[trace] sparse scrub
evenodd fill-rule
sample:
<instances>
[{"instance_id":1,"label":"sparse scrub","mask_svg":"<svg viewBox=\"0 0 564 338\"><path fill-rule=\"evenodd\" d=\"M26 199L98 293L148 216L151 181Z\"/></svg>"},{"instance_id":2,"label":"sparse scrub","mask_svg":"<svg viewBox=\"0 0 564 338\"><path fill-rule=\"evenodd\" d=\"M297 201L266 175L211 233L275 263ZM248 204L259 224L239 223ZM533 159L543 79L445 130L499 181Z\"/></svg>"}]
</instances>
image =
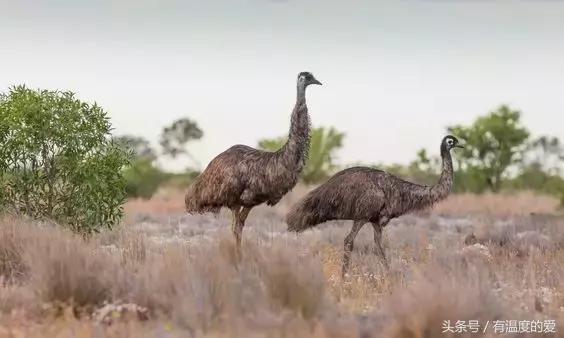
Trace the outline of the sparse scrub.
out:
<instances>
[{"instance_id":1,"label":"sparse scrub","mask_svg":"<svg viewBox=\"0 0 564 338\"><path fill-rule=\"evenodd\" d=\"M112 288L121 275L116 259L93 245L74 235L52 231L47 236L36 238L30 243L31 247L26 250L24 256L26 264L30 271L30 286L41 301L49 303L69 303L81 308L89 308L100 305L107 300L112 300Z\"/></svg>"},{"instance_id":2,"label":"sparse scrub","mask_svg":"<svg viewBox=\"0 0 564 338\"><path fill-rule=\"evenodd\" d=\"M301 257L294 254L288 248L276 247L266 252L267 256L261 257L260 264L263 271L265 285L269 296L277 305L300 313L303 317L309 319L318 313L325 297L325 282L323 274L320 268L320 262L307 257Z\"/></svg>"},{"instance_id":3,"label":"sparse scrub","mask_svg":"<svg viewBox=\"0 0 564 338\"><path fill-rule=\"evenodd\" d=\"M503 308L493 291L492 280L488 278L488 272L483 268L477 265L461 264L453 259L442 259L440 263L431 264L423 271L418 271L413 280L405 289L397 290L384 301L380 311L389 315L391 319L390 325L385 329L387 337L438 337L442 335L442 325L444 320L449 320L454 324L458 320L477 320L482 323L495 318L516 318L514 313L508 308ZM435 276L442 276L445 278L439 278Z\"/></svg>"},{"instance_id":4,"label":"sparse scrub","mask_svg":"<svg viewBox=\"0 0 564 338\"><path fill-rule=\"evenodd\" d=\"M25 235L21 232L25 232L27 230L18 228L19 223L15 219L8 222L4 222L0 228L0 277L5 281L12 282L23 278L27 271L27 267L25 264L22 256L26 242Z\"/></svg>"},{"instance_id":5,"label":"sparse scrub","mask_svg":"<svg viewBox=\"0 0 564 338\"><path fill-rule=\"evenodd\" d=\"M132 165L126 168L123 173L126 183L125 189L128 197L135 198L142 198L146 199L152 197L166 178L166 174L153 164L152 161L144 159L138 159L132 163Z\"/></svg>"},{"instance_id":6,"label":"sparse scrub","mask_svg":"<svg viewBox=\"0 0 564 338\"><path fill-rule=\"evenodd\" d=\"M559 323L563 321L564 289L563 246L559 244L564 235L562 219L515 216L502 219L493 216L475 218L457 225L459 219L433 215L404 217L390 223L384 242L390 261L390 271L383 269L379 259L372 253L372 229L360 231L349 278L343 282L340 277L341 240L348 229L337 223L323 225L323 231L313 230L298 236L286 234L283 224L276 224L258 208L242 247L242 258L238 261L236 247L230 237L227 219L198 216L175 219L154 217L160 228L147 228L150 223L136 223L115 231L105 231L88 239L49 225L5 217L0 220L0 251L13 246L21 259L12 259L22 274L0 285L0 328L25 332L25 337L67 337L72 330L77 337L123 337L187 337L263 337L284 336L325 338L344 337L440 337L443 320L455 320L554 319ZM548 237L551 245L545 246L527 238L526 252L519 253L515 239L522 233ZM481 244L480 250L466 250L463 237L473 231ZM115 309L106 315L110 322L97 323L101 309ZM504 242L496 239L503 235L509 239Z\"/></svg>"},{"instance_id":7,"label":"sparse scrub","mask_svg":"<svg viewBox=\"0 0 564 338\"><path fill-rule=\"evenodd\" d=\"M516 193L493 194L487 193L480 195L468 193L451 195L448 199L437 204L433 209L433 213L441 215L452 216L486 215L502 217L519 216L527 216L531 214L553 214L559 210L559 200L553 197L540 195L536 193L528 191Z\"/></svg>"}]
</instances>

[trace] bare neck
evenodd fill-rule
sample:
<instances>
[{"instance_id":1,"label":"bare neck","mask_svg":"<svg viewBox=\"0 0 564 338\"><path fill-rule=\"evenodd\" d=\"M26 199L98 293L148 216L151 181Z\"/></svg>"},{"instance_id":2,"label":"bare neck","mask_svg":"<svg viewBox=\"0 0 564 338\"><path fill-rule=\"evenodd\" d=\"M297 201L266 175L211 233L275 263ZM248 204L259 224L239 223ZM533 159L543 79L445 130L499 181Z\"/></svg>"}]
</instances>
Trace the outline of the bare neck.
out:
<instances>
[{"instance_id":1,"label":"bare neck","mask_svg":"<svg viewBox=\"0 0 564 338\"><path fill-rule=\"evenodd\" d=\"M306 87L302 84L298 84L297 89L297 97L295 106L292 113L289 133L287 142L280 151L280 154L285 166L290 169L300 171L303 169L308 153L310 141L310 121L307 108L305 95Z\"/></svg>"},{"instance_id":2,"label":"bare neck","mask_svg":"<svg viewBox=\"0 0 564 338\"><path fill-rule=\"evenodd\" d=\"M447 197L451 190L453 186L453 182L454 178L452 158L450 152L446 147L447 146L443 144L441 147L442 169L440 177L438 183L431 188L431 193L434 203Z\"/></svg>"},{"instance_id":3,"label":"bare neck","mask_svg":"<svg viewBox=\"0 0 564 338\"><path fill-rule=\"evenodd\" d=\"M306 88L305 84L302 83L298 83L297 86L297 101L301 101L305 102L306 98L305 97Z\"/></svg>"}]
</instances>

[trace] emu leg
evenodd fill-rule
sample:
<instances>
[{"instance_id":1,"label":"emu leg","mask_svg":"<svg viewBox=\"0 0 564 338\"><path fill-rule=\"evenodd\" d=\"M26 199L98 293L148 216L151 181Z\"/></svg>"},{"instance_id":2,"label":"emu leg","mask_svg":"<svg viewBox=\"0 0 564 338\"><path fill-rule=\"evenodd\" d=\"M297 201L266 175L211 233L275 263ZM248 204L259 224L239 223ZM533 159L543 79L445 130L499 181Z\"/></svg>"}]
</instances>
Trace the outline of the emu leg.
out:
<instances>
[{"instance_id":1,"label":"emu leg","mask_svg":"<svg viewBox=\"0 0 564 338\"><path fill-rule=\"evenodd\" d=\"M240 244L241 237L241 233L238 228L238 224L239 216L241 208L239 207L235 207L237 208L230 208L232 213L232 221L231 228L235 241L237 249L239 248Z\"/></svg>"},{"instance_id":2,"label":"emu leg","mask_svg":"<svg viewBox=\"0 0 564 338\"><path fill-rule=\"evenodd\" d=\"M251 209L251 208L246 207L242 207L242 208L238 210L236 214L234 212L233 233L235 238L237 249L240 250L242 238L242 234L245 223L246 220Z\"/></svg>"},{"instance_id":3,"label":"emu leg","mask_svg":"<svg viewBox=\"0 0 564 338\"><path fill-rule=\"evenodd\" d=\"M350 258L354 245L354 239L365 223L365 221L354 221L352 228L349 234L345 237L344 244L344 252L342 270L342 276L344 277L348 271L350 266Z\"/></svg>"},{"instance_id":4,"label":"emu leg","mask_svg":"<svg viewBox=\"0 0 564 338\"><path fill-rule=\"evenodd\" d=\"M385 218L382 218L377 224L375 223L370 223L373 227L374 231L375 253L377 255L380 257L383 264L386 268L390 268L389 267L384 250L382 246L381 239L382 241L382 231L385 225L388 223L389 219Z\"/></svg>"}]
</instances>

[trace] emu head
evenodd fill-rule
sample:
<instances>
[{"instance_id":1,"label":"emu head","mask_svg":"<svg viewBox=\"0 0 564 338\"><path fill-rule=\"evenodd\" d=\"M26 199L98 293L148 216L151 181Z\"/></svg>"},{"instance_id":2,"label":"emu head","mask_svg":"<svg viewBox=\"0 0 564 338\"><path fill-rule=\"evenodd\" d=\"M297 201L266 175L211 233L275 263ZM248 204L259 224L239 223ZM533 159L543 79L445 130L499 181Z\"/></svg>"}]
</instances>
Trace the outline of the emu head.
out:
<instances>
[{"instance_id":1,"label":"emu head","mask_svg":"<svg viewBox=\"0 0 564 338\"><path fill-rule=\"evenodd\" d=\"M322 85L322 83L317 80L311 73L307 72L302 72L298 74L298 78L297 79L298 85L303 86L304 88L311 84Z\"/></svg>"},{"instance_id":2,"label":"emu head","mask_svg":"<svg viewBox=\"0 0 564 338\"><path fill-rule=\"evenodd\" d=\"M464 146L460 144L459 145L459 140L455 137L451 135L448 135L443 138L442 144L441 147L449 151L454 148L464 148Z\"/></svg>"}]
</instances>

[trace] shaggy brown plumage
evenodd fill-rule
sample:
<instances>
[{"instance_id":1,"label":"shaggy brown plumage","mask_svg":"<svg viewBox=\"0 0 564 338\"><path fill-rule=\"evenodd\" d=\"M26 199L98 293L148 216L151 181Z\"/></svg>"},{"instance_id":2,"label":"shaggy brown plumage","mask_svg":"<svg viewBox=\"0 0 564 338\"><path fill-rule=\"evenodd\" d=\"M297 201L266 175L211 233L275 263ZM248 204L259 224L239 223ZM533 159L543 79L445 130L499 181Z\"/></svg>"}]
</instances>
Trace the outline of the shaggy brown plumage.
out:
<instances>
[{"instance_id":1,"label":"shaggy brown plumage","mask_svg":"<svg viewBox=\"0 0 564 338\"><path fill-rule=\"evenodd\" d=\"M321 223L331 220L354 220L351 232L345 239L344 244L343 275L347 272L350 261L350 254L353 248L355 237L365 223L371 223L374 229L374 239L376 247L376 253L382 257L384 264L387 264L381 242L381 236L382 228L392 219L408 212L425 208L447 197L453 185L453 168L450 150L455 147L462 147L454 136L448 135L441 142L442 172L437 184L430 187L409 182L383 171L366 167L355 167L346 169L336 174L325 183L310 192L289 211L287 218L288 230L300 232Z\"/></svg>"},{"instance_id":2,"label":"shaggy brown plumage","mask_svg":"<svg viewBox=\"0 0 564 338\"><path fill-rule=\"evenodd\" d=\"M291 124L287 142L281 149L275 152L270 152L259 150L243 145L236 145L223 152L213 159L201 175L197 177L187 191L185 199L187 213L218 212L222 206L231 209L233 217L232 229L238 248L240 245L243 227L248 214L253 207L266 202L269 205L274 205L290 190L294 187L305 164L310 142L310 121L307 108L305 94L307 86L311 84L321 84L313 75L307 72L303 72L298 75L297 86L297 99L291 118Z\"/></svg>"}]
</instances>

